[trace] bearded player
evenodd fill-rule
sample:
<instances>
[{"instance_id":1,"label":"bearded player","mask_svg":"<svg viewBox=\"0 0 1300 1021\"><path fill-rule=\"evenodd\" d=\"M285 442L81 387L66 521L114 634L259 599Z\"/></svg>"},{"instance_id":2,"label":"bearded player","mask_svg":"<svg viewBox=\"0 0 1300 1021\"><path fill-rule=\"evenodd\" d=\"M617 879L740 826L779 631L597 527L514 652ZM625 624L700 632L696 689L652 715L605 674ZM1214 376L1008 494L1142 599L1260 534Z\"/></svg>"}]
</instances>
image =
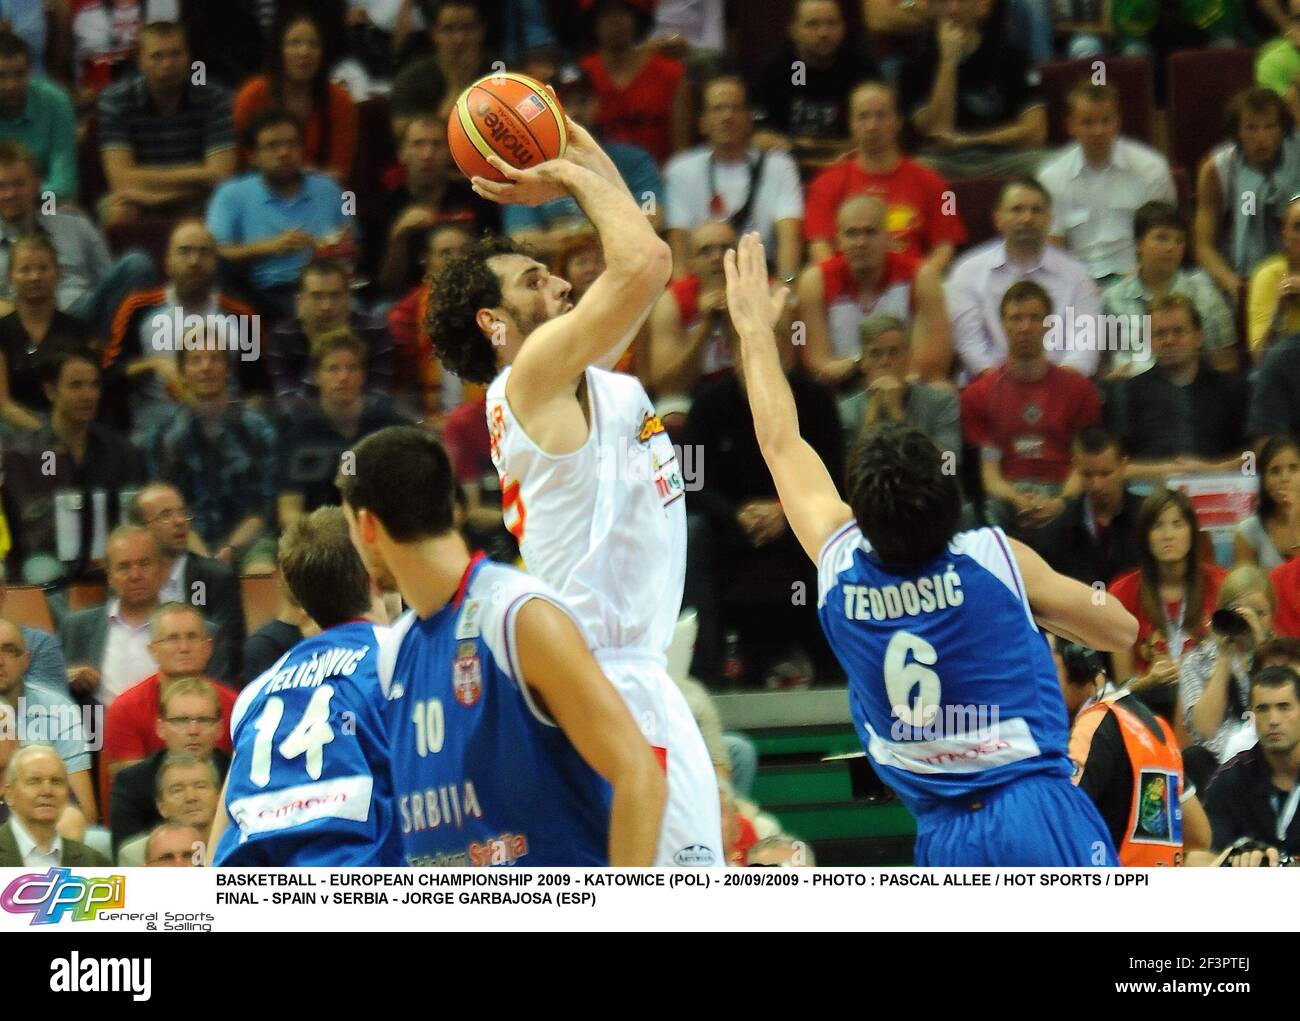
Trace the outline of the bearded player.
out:
<instances>
[{"instance_id":1,"label":"bearded player","mask_svg":"<svg viewBox=\"0 0 1300 1021\"><path fill-rule=\"evenodd\" d=\"M588 132L570 120L567 156L521 171L492 156L505 183L473 178L477 193L500 204L534 205L571 194L600 236L606 269L575 305L568 300L570 285L504 238L477 242L448 264L433 282L427 327L441 361L463 379L489 385L486 405L493 460L501 477L503 512L529 570L558 591L592 638L595 658L622 697L667 772L668 794L657 865L723 865L717 780L707 750L683 696L666 672L666 654L680 609L686 558L684 483L673 446L638 380L612 371L670 279L671 256L613 166Z\"/></svg>"}]
</instances>

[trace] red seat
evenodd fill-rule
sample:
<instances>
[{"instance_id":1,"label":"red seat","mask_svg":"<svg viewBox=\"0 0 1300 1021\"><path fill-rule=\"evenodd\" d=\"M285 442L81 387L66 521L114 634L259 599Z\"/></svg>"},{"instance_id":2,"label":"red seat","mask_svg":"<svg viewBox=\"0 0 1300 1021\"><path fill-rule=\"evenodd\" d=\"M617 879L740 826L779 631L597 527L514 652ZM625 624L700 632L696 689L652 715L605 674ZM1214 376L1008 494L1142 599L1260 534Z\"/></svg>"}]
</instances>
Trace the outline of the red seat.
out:
<instances>
[{"instance_id":1,"label":"red seat","mask_svg":"<svg viewBox=\"0 0 1300 1021\"><path fill-rule=\"evenodd\" d=\"M241 596L245 618L246 631L250 634L275 617L278 611L280 596L277 576L273 574L262 576L245 576L240 578Z\"/></svg>"},{"instance_id":2,"label":"red seat","mask_svg":"<svg viewBox=\"0 0 1300 1021\"><path fill-rule=\"evenodd\" d=\"M1247 48L1225 49L1210 48L1175 52L1168 58L1168 114L1170 162L1187 168L1193 180L1201 160L1214 145L1226 138L1226 107L1231 98L1239 92L1254 85L1255 50Z\"/></svg>"},{"instance_id":3,"label":"red seat","mask_svg":"<svg viewBox=\"0 0 1300 1021\"><path fill-rule=\"evenodd\" d=\"M992 219L1000 191L1011 178L1002 176L986 176L951 180L950 187L956 197L956 211L965 224L970 247L983 243L998 235Z\"/></svg>"},{"instance_id":4,"label":"red seat","mask_svg":"<svg viewBox=\"0 0 1300 1021\"><path fill-rule=\"evenodd\" d=\"M1067 94L1083 78L1094 79L1100 71L1104 76L1104 82L1117 88L1121 97L1122 134L1154 146L1154 77L1151 61L1145 57L1116 57L1050 61L1039 65L1048 119L1048 143L1054 147L1070 140L1065 126L1068 113Z\"/></svg>"},{"instance_id":5,"label":"red seat","mask_svg":"<svg viewBox=\"0 0 1300 1021\"><path fill-rule=\"evenodd\" d=\"M19 624L49 632L54 632L54 622L43 589L37 586L9 587L4 599L4 616Z\"/></svg>"}]
</instances>

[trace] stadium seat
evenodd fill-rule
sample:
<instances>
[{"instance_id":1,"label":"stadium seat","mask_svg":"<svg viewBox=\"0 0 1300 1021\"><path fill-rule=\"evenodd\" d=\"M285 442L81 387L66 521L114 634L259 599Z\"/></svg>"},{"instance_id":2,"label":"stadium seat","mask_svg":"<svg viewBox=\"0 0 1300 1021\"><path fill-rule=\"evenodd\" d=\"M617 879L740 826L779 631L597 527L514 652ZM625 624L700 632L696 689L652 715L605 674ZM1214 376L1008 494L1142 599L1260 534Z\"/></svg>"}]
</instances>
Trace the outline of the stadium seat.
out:
<instances>
[{"instance_id":1,"label":"stadium seat","mask_svg":"<svg viewBox=\"0 0 1300 1021\"><path fill-rule=\"evenodd\" d=\"M107 860L113 861L111 834L109 829L104 825L88 827L82 843L104 855ZM143 860L139 863L143 865Z\"/></svg>"},{"instance_id":2,"label":"stadium seat","mask_svg":"<svg viewBox=\"0 0 1300 1021\"><path fill-rule=\"evenodd\" d=\"M388 97L379 96L367 99L358 104L358 139L357 150L349 180L350 187L365 202L382 192L384 174L396 161L396 145L393 136Z\"/></svg>"},{"instance_id":3,"label":"stadium seat","mask_svg":"<svg viewBox=\"0 0 1300 1021\"><path fill-rule=\"evenodd\" d=\"M1122 134L1154 146L1154 76L1150 59L1143 57L1115 57L1051 61L1039 65L1048 119L1048 143L1055 147L1069 141L1066 125L1068 112L1067 93L1082 78L1093 78L1097 71L1104 71L1104 82L1120 90L1122 106Z\"/></svg>"},{"instance_id":4,"label":"stadium seat","mask_svg":"<svg viewBox=\"0 0 1300 1021\"><path fill-rule=\"evenodd\" d=\"M55 630L51 611L42 588L37 586L9 587L4 600L4 616L17 623L48 632Z\"/></svg>"},{"instance_id":5,"label":"stadium seat","mask_svg":"<svg viewBox=\"0 0 1300 1021\"><path fill-rule=\"evenodd\" d=\"M99 605L105 602L107 591L105 584L95 583L78 583L71 586L68 591L68 606L70 612Z\"/></svg>"},{"instance_id":6,"label":"stadium seat","mask_svg":"<svg viewBox=\"0 0 1300 1021\"><path fill-rule=\"evenodd\" d=\"M1000 191L1010 178L1002 176L988 176L952 180L950 186L956 197L957 212L962 218L968 232L968 248L984 243L997 235L993 220L993 214Z\"/></svg>"},{"instance_id":7,"label":"stadium seat","mask_svg":"<svg viewBox=\"0 0 1300 1021\"><path fill-rule=\"evenodd\" d=\"M246 631L250 634L276 616L280 598L278 582L276 575L240 577L241 595L245 617Z\"/></svg>"},{"instance_id":8,"label":"stadium seat","mask_svg":"<svg viewBox=\"0 0 1300 1021\"><path fill-rule=\"evenodd\" d=\"M1213 49L1175 51L1168 59L1168 114L1170 163L1187 168L1193 179L1200 161L1212 147L1226 136L1226 105L1233 95L1254 84L1255 51L1249 48Z\"/></svg>"}]
</instances>

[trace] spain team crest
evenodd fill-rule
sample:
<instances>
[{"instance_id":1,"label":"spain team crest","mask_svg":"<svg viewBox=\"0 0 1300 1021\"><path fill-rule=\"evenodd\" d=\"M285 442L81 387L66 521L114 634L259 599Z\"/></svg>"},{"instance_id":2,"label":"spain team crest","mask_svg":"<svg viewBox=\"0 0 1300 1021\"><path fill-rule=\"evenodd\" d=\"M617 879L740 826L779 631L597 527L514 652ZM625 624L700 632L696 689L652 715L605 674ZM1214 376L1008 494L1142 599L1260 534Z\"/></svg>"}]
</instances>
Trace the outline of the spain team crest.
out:
<instances>
[{"instance_id":1,"label":"spain team crest","mask_svg":"<svg viewBox=\"0 0 1300 1021\"><path fill-rule=\"evenodd\" d=\"M482 694L481 661L476 651L475 642L461 642L457 649L457 657L453 663L453 689L456 700L463 707L470 708L477 704Z\"/></svg>"}]
</instances>

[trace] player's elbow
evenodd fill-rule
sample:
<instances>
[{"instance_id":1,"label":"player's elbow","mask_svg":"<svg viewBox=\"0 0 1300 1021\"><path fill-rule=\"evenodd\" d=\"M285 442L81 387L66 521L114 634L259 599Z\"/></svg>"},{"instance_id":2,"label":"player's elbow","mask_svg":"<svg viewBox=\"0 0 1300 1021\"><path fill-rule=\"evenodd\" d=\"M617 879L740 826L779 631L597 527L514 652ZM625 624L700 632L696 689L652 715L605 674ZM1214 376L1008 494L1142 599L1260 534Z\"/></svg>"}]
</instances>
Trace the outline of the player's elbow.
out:
<instances>
[{"instance_id":1,"label":"player's elbow","mask_svg":"<svg viewBox=\"0 0 1300 1021\"><path fill-rule=\"evenodd\" d=\"M656 295L665 288L671 277L673 262L672 251L669 245L657 236L633 253L608 266L608 271L624 277L630 285L645 289L649 293Z\"/></svg>"},{"instance_id":2,"label":"player's elbow","mask_svg":"<svg viewBox=\"0 0 1300 1021\"><path fill-rule=\"evenodd\" d=\"M1138 632L1138 623L1133 615L1110 597L1109 613L1104 635L1105 641L1095 643L1095 647L1098 651L1109 652L1122 652L1132 649L1137 640Z\"/></svg>"}]
</instances>

